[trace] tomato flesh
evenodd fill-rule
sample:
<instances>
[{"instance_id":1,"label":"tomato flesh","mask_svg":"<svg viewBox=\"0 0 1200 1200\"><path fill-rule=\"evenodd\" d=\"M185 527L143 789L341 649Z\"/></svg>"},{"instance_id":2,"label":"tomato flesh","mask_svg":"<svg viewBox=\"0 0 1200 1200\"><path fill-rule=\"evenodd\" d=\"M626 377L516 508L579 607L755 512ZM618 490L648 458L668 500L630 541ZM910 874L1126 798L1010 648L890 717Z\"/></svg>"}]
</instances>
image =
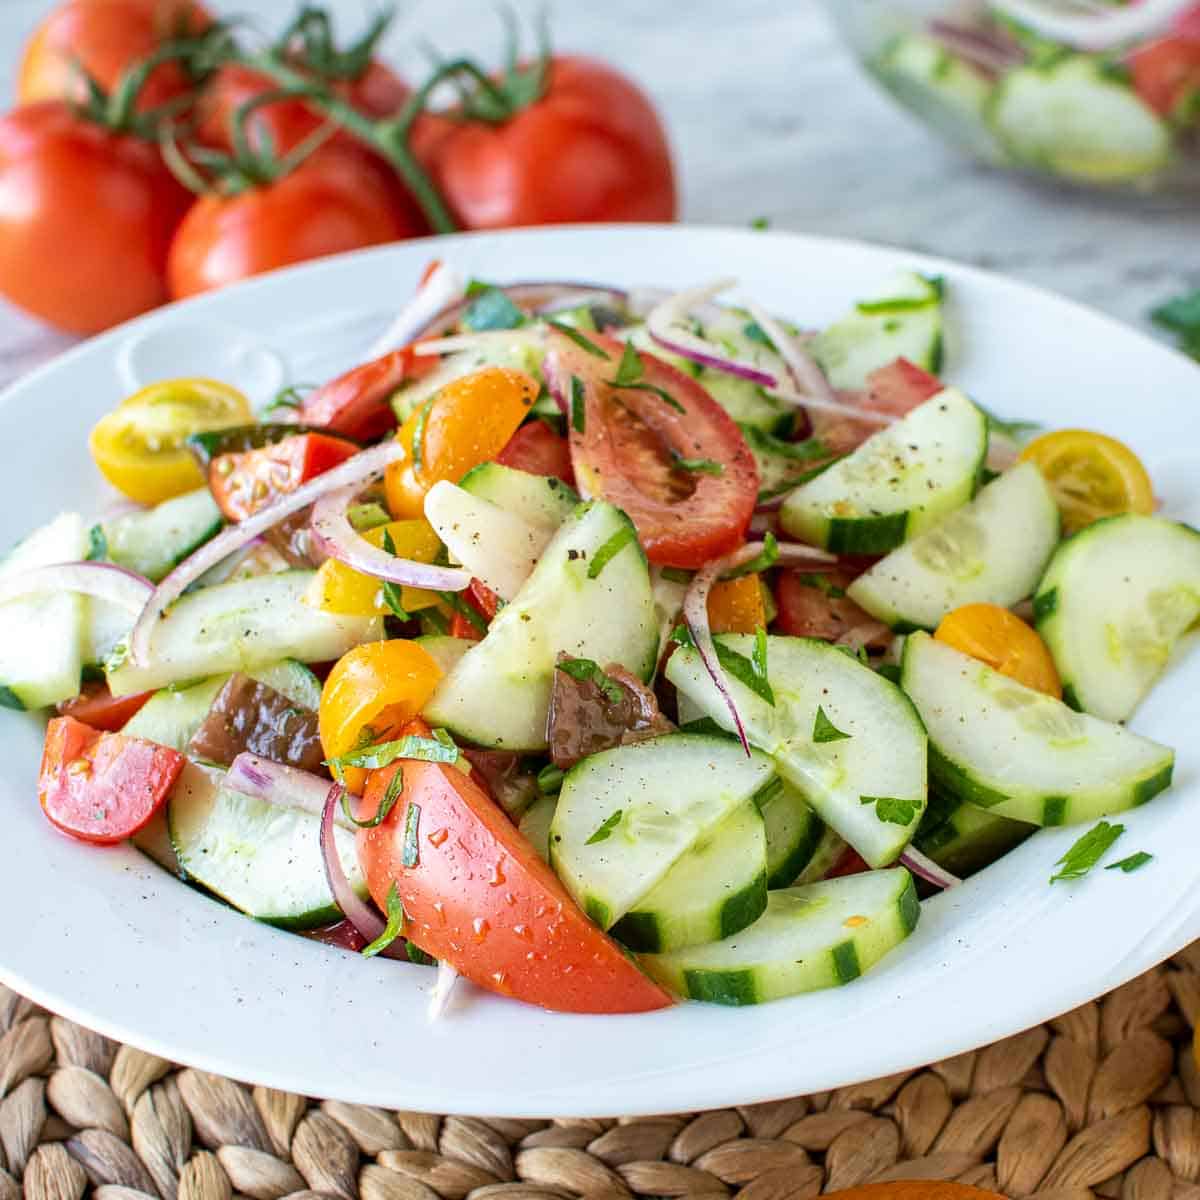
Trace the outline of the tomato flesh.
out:
<instances>
[{"instance_id":1,"label":"tomato flesh","mask_svg":"<svg viewBox=\"0 0 1200 1200\"><path fill-rule=\"evenodd\" d=\"M1176 117L1186 103L1200 88L1200 41L1190 38L1177 36L1158 39L1138 49L1129 57L1128 62L1134 88L1143 101L1163 117Z\"/></svg>"},{"instance_id":2,"label":"tomato flesh","mask_svg":"<svg viewBox=\"0 0 1200 1200\"><path fill-rule=\"evenodd\" d=\"M542 861L512 823L477 784L452 766L405 760L370 775L362 811L376 811L394 774L403 770L403 797L380 826L357 833L359 855L373 899L383 908L394 881L407 916L405 935L423 951L448 964L482 988L554 1011L593 1013L645 1012L670 1006L672 999L636 967L615 944L580 911L548 865ZM404 866L405 834L411 808L417 811L417 855L414 865Z\"/></svg>"},{"instance_id":3,"label":"tomato flesh","mask_svg":"<svg viewBox=\"0 0 1200 1200\"><path fill-rule=\"evenodd\" d=\"M148 692L114 698L105 682L92 682L84 685L79 696L59 704L57 710L60 716L68 716L94 729L111 732L119 731L145 704L154 692Z\"/></svg>"},{"instance_id":4,"label":"tomato flesh","mask_svg":"<svg viewBox=\"0 0 1200 1200\"><path fill-rule=\"evenodd\" d=\"M59 829L75 838L95 844L113 844L124 840L145 826L165 801L186 761L181 753L145 740L92 728L69 716L54 717L48 724L38 784L39 801L48 819Z\"/></svg>"},{"instance_id":5,"label":"tomato flesh","mask_svg":"<svg viewBox=\"0 0 1200 1200\"><path fill-rule=\"evenodd\" d=\"M844 568L837 567L820 573L785 570L778 572L775 592L778 609L776 628L785 635L835 641L850 631L873 622L873 618L848 597L845 590L854 578L854 573Z\"/></svg>"},{"instance_id":6,"label":"tomato flesh","mask_svg":"<svg viewBox=\"0 0 1200 1200\"><path fill-rule=\"evenodd\" d=\"M209 466L209 485L215 501L227 519L236 522L244 520L354 455L360 448L348 440L320 434L306 433L285 438L277 443L251 450L218 455Z\"/></svg>"},{"instance_id":7,"label":"tomato flesh","mask_svg":"<svg viewBox=\"0 0 1200 1200\"><path fill-rule=\"evenodd\" d=\"M576 480L585 496L605 499L623 510L632 519L649 560L659 565L694 569L741 546L758 496L759 478L755 460L736 424L696 381L649 354L640 354L643 382L670 395L673 405L655 391L611 386L625 347L611 338L596 336L589 339L609 356L607 360L586 351L563 335L553 332L544 370L570 411L570 447ZM678 460L705 461L709 467L701 473L679 469ZM573 402L573 393L582 394L582 406Z\"/></svg>"},{"instance_id":8,"label":"tomato flesh","mask_svg":"<svg viewBox=\"0 0 1200 1200\"><path fill-rule=\"evenodd\" d=\"M361 441L375 440L393 429L398 424L389 400L402 384L427 373L437 363L435 358L415 356L410 348L402 348L355 368L327 383L308 395L299 406L298 417L303 424L327 429Z\"/></svg>"},{"instance_id":9,"label":"tomato flesh","mask_svg":"<svg viewBox=\"0 0 1200 1200\"><path fill-rule=\"evenodd\" d=\"M557 434L542 420L534 420L520 427L495 459L499 464L533 474L557 478L573 487L575 480L568 441Z\"/></svg>"},{"instance_id":10,"label":"tomato flesh","mask_svg":"<svg viewBox=\"0 0 1200 1200\"><path fill-rule=\"evenodd\" d=\"M865 390L839 393L839 400L851 407L863 407L880 411L892 416L901 417L943 389L944 385L938 378L903 357L870 373ZM882 427L877 422L855 418L847 414L824 412L814 409L810 414L813 435L822 440L833 453L849 453Z\"/></svg>"}]
</instances>

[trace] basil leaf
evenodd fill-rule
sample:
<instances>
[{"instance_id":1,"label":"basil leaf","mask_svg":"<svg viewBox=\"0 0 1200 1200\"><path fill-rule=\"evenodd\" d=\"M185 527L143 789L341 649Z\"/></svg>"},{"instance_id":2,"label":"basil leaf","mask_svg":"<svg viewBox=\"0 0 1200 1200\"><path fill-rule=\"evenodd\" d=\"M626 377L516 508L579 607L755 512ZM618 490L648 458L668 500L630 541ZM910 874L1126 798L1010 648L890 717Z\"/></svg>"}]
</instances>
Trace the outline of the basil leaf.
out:
<instances>
[{"instance_id":1,"label":"basil leaf","mask_svg":"<svg viewBox=\"0 0 1200 1200\"><path fill-rule=\"evenodd\" d=\"M463 599L459 593L440 591L435 593L457 614L465 619L482 635L486 635L488 631L488 624L481 614Z\"/></svg>"},{"instance_id":2,"label":"basil leaf","mask_svg":"<svg viewBox=\"0 0 1200 1200\"><path fill-rule=\"evenodd\" d=\"M406 811L403 837L401 863L405 868L412 868L417 866L419 861L419 828L421 809L416 803L410 802Z\"/></svg>"},{"instance_id":3,"label":"basil leaf","mask_svg":"<svg viewBox=\"0 0 1200 1200\"><path fill-rule=\"evenodd\" d=\"M407 735L402 738L370 746L364 749L352 751L339 757L327 760L325 764L331 768L359 767L367 769L382 769L398 759L405 758L427 762L451 764L457 762L459 755L458 747L448 747L436 739Z\"/></svg>"},{"instance_id":4,"label":"basil leaf","mask_svg":"<svg viewBox=\"0 0 1200 1200\"><path fill-rule=\"evenodd\" d=\"M813 729L812 739L814 743L821 744L850 738L851 736L835 726L825 713L823 707L818 706Z\"/></svg>"},{"instance_id":5,"label":"basil leaf","mask_svg":"<svg viewBox=\"0 0 1200 1200\"><path fill-rule=\"evenodd\" d=\"M774 707L776 698L764 673L760 675L756 664L738 652L718 641L714 641L719 665L728 675L737 680L768 704Z\"/></svg>"},{"instance_id":6,"label":"basil leaf","mask_svg":"<svg viewBox=\"0 0 1200 1200\"><path fill-rule=\"evenodd\" d=\"M584 434L586 430L586 394L583 382L577 376L571 375L571 395L570 399L571 423L573 430L580 434Z\"/></svg>"},{"instance_id":7,"label":"basil leaf","mask_svg":"<svg viewBox=\"0 0 1200 1200\"><path fill-rule=\"evenodd\" d=\"M1009 419L1001 417L976 402L976 406L984 413L988 433L1005 436L1015 441L1019 441L1027 434L1043 428L1040 422L1021 419Z\"/></svg>"},{"instance_id":8,"label":"basil leaf","mask_svg":"<svg viewBox=\"0 0 1200 1200\"><path fill-rule=\"evenodd\" d=\"M358 819L352 813L349 802L349 793L343 790L341 802L344 815L358 828L374 828L379 826L388 816L397 802L403 790L403 769L397 766L396 772L389 781L383 797L374 816L368 819Z\"/></svg>"},{"instance_id":9,"label":"basil leaf","mask_svg":"<svg viewBox=\"0 0 1200 1200\"><path fill-rule=\"evenodd\" d=\"M764 534L763 545L763 550L752 559L726 573L721 577L723 581L733 580L749 574L765 571L775 565L779 557L778 541L772 532L768 531Z\"/></svg>"},{"instance_id":10,"label":"basil leaf","mask_svg":"<svg viewBox=\"0 0 1200 1200\"><path fill-rule=\"evenodd\" d=\"M724 465L711 459L705 458L685 458L674 456L672 465L676 468L689 473L703 474L715 476L720 476L724 474Z\"/></svg>"},{"instance_id":11,"label":"basil leaf","mask_svg":"<svg viewBox=\"0 0 1200 1200\"><path fill-rule=\"evenodd\" d=\"M500 288L486 284L479 292L464 314L462 321L464 327L472 331L502 330L515 329L526 323L527 317Z\"/></svg>"},{"instance_id":12,"label":"basil leaf","mask_svg":"<svg viewBox=\"0 0 1200 1200\"><path fill-rule=\"evenodd\" d=\"M621 361L616 374L611 383L613 387L627 387L642 381L644 371L638 351L631 342L626 342Z\"/></svg>"},{"instance_id":13,"label":"basil leaf","mask_svg":"<svg viewBox=\"0 0 1200 1200\"><path fill-rule=\"evenodd\" d=\"M611 703L620 703L624 698L624 691L621 686L609 677L595 661L584 658L571 658L556 662L556 669L581 682L593 682Z\"/></svg>"},{"instance_id":14,"label":"basil leaf","mask_svg":"<svg viewBox=\"0 0 1200 1200\"><path fill-rule=\"evenodd\" d=\"M833 584L824 573L801 573L794 577L803 586L814 588L830 599L838 599L845 598L846 594L845 590Z\"/></svg>"},{"instance_id":15,"label":"basil leaf","mask_svg":"<svg viewBox=\"0 0 1200 1200\"><path fill-rule=\"evenodd\" d=\"M1051 883L1060 880L1072 881L1082 878L1094 867L1123 833L1126 826L1101 820L1098 824L1078 839L1056 863L1062 868L1049 878Z\"/></svg>"},{"instance_id":16,"label":"basil leaf","mask_svg":"<svg viewBox=\"0 0 1200 1200\"><path fill-rule=\"evenodd\" d=\"M541 769L536 776L536 785L540 794L544 796L555 795L560 791L565 774L563 770L551 763Z\"/></svg>"},{"instance_id":17,"label":"basil leaf","mask_svg":"<svg viewBox=\"0 0 1200 1200\"><path fill-rule=\"evenodd\" d=\"M790 442L751 425L739 423L743 436L752 449L767 455L773 455L799 461L813 461L830 456L831 450L818 438L811 438L798 442Z\"/></svg>"},{"instance_id":18,"label":"basil leaf","mask_svg":"<svg viewBox=\"0 0 1200 1200\"><path fill-rule=\"evenodd\" d=\"M1123 859L1106 866L1104 870L1111 870L1118 869L1127 874L1136 871L1153 859L1153 855L1143 851L1139 851Z\"/></svg>"},{"instance_id":19,"label":"basil leaf","mask_svg":"<svg viewBox=\"0 0 1200 1200\"><path fill-rule=\"evenodd\" d=\"M621 820L624 812L619 809L606 819L586 841L584 845L592 845L607 840Z\"/></svg>"},{"instance_id":20,"label":"basil leaf","mask_svg":"<svg viewBox=\"0 0 1200 1200\"><path fill-rule=\"evenodd\" d=\"M548 319L546 323L552 328L565 336L590 355L611 361L610 356L607 352L588 338L578 330L559 321Z\"/></svg>"},{"instance_id":21,"label":"basil leaf","mask_svg":"<svg viewBox=\"0 0 1200 1200\"><path fill-rule=\"evenodd\" d=\"M108 540L102 525L96 524L89 529L89 549L86 557L86 561L101 561L107 559L109 554Z\"/></svg>"},{"instance_id":22,"label":"basil leaf","mask_svg":"<svg viewBox=\"0 0 1200 1200\"><path fill-rule=\"evenodd\" d=\"M406 917L399 893L397 884L393 881L386 898L387 916L387 924L382 934L375 940L362 949L361 956L368 958L373 957L385 950L399 937L403 934L406 922Z\"/></svg>"},{"instance_id":23,"label":"basil leaf","mask_svg":"<svg viewBox=\"0 0 1200 1200\"><path fill-rule=\"evenodd\" d=\"M906 826L912 823L916 816L918 808L917 802L909 799L886 797L874 797L862 796L859 802L864 805L874 805L877 818L883 822Z\"/></svg>"},{"instance_id":24,"label":"basil leaf","mask_svg":"<svg viewBox=\"0 0 1200 1200\"><path fill-rule=\"evenodd\" d=\"M602 544L597 550L590 561L587 572L587 579L592 580L597 579L608 563L613 558L626 547L637 540L636 531L631 525L625 525Z\"/></svg>"},{"instance_id":25,"label":"basil leaf","mask_svg":"<svg viewBox=\"0 0 1200 1200\"><path fill-rule=\"evenodd\" d=\"M411 615L403 606L401 589L396 583L384 580L382 584L382 595L385 603L392 613L401 621L407 621L411 619ZM395 558L396 554L394 543L389 531L385 529L382 538L382 549Z\"/></svg>"}]
</instances>

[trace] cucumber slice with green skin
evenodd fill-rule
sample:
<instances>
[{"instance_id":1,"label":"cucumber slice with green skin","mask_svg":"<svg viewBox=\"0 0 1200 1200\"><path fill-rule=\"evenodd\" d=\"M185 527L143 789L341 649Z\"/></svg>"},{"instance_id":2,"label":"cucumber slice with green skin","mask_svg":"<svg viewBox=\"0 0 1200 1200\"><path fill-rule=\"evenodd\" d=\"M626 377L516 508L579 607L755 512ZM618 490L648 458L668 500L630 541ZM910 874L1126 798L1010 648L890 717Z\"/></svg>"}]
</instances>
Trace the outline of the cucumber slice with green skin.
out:
<instances>
[{"instance_id":1,"label":"cucumber slice with green skin","mask_svg":"<svg viewBox=\"0 0 1200 1200\"><path fill-rule=\"evenodd\" d=\"M773 636L767 638L767 673L775 701L774 706L734 678L727 681L751 743L774 757L779 773L799 791L821 819L850 843L871 867L892 863L912 837L925 807L927 770L925 733L915 709L898 687L834 645L810 639ZM729 731L734 727L729 710L693 647L679 647L666 665L666 677L710 718ZM756 639L745 634L718 638L728 648L750 659ZM819 709L835 731L848 736L817 741Z\"/></svg>"},{"instance_id":2,"label":"cucumber slice with green skin","mask_svg":"<svg viewBox=\"0 0 1200 1200\"><path fill-rule=\"evenodd\" d=\"M173 604L153 632L146 664L132 662L124 642L105 664L108 683L114 697L142 692L180 682L238 670L246 671L290 657L305 662L333 662L355 646L382 637L382 619L336 616L309 606L303 599L315 572L296 570L224 583L186 594Z\"/></svg>"},{"instance_id":3,"label":"cucumber slice with green skin","mask_svg":"<svg viewBox=\"0 0 1200 1200\"><path fill-rule=\"evenodd\" d=\"M1110 721L1123 721L1131 715L1165 667L1176 643L1200 616L1200 532L1164 517L1126 514L1095 522L1062 544L1053 557L1038 588L1034 603L1037 628L1051 651L1063 683L1063 696L1072 706Z\"/></svg>"},{"instance_id":4,"label":"cucumber slice with green skin","mask_svg":"<svg viewBox=\"0 0 1200 1200\"><path fill-rule=\"evenodd\" d=\"M760 790L774 773L770 759L759 753L747 756L739 744L726 739L674 733L586 757L566 774L550 834L551 864L568 890L593 920L607 930L640 903L663 879L674 864L699 843L710 838L731 813Z\"/></svg>"},{"instance_id":5,"label":"cucumber slice with green skin","mask_svg":"<svg viewBox=\"0 0 1200 1200\"><path fill-rule=\"evenodd\" d=\"M222 786L223 773L195 771L182 775L168 802L167 817L171 841L184 875L241 911L260 920L291 929L311 928L339 920L341 915L326 881L319 839L319 817L246 797ZM342 864L354 892L366 898L366 881L358 862L354 833L335 826L334 837Z\"/></svg>"},{"instance_id":6,"label":"cucumber slice with green skin","mask_svg":"<svg viewBox=\"0 0 1200 1200\"><path fill-rule=\"evenodd\" d=\"M165 806L152 815L151 820L130 838L130 843L155 863L172 874L182 878L182 872L170 836ZM186 780L190 772L205 770L190 761L185 763L175 788L187 786Z\"/></svg>"},{"instance_id":7,"label":"cucumber slice with green skin","mask_svg":"<svg viewBox=\"0 0 1200 1200\"><path fill-rule=\"evenodd\" d=\"M1009 607L1032 595L1060 536L1060 516L1055 500L1036 464L1021 462L982 489L973 502L949 514L943 521L896 549L855 580L846 591L865 610L901 633L916 628L935 629L943 617L961 605L984 602Z\"/></svg>"},{"instance_id":8,"label":"cucumber slice with green skin","mask_svg":"<svg viewBox=\"0 0 1200 1200\"><path fill-rule=\"evenodd\" d=\"M789 534L837 553L882 555L941 521L946 515L970 501L976 492L987 447L986 417L957 389L947 389L930 398L893 425L871 436L854 452L790 494L781 508L781 524Z\"/></svg>"},{"instance_id":9,"label":"cucumber slice with green skin","mask_svg":"<svg viewBox=\"0 0 1200 1200\"><path fill-rule=\"evenodd\" d=\"M83 659L83 641L86 600L79 594L61 591L10 601L0 606L0 706L16 709L38 709L75 696L79 691ZM25 538L0 563L0 578L21 573L34 568L85 559L89 548L86 526L78 514L66 512Z\"/></svg>"},{"instance_id":10,"label":"cucumber slice with green skin","mask_svg":"<svg viewBox=\"0 0 1200 1200\"><path fill-rule=\"evenodd\" d=\"M894 39L873 62L867 64L881 84L901 102L949 140L993 163L1004 162L1004 155L986 120L986 109L993 87L992 80L967 61L953 54L935 39L921 34L910 34Z\"/></svg>"},{"instance_id":11,"label":"cucumber slice with green skin","mask_svg":"<svg viewBox=\"0 0 1200 1200\"><path fill-rule=\"evenodd\" d=\"M448 674L475 643L473 640L453 637L448 635L429 634L416 637L415 642L428 652L442 670L443 674Z\"/></svg>"},{"instance_id":12,"label":"cucumber slice with green skin","mask_svg":"<svg viewBox=\"0 0 1200 1200\"><path fill-rule=\"evenodd\" d=\"M122 640L129 635L137 615L123 607L98 598L85 596L83 600L83 617L81 637L81 658L86 667L102 669L105 662Z\"/></svg>"},{"instance_id":13,"label":"cucumber slice with green skin","mask_svg":"<svg viewBox=\"0 0 1200 1200\"><path fill-rule=\"evenodd\" d=\"M538 856L545 862L550 863L549 838L557 802L557 796L539 796L523 814L518 825L519 830L527 839Z\"/></svg>"},{"instance_id":14,"label":"cucumber slice with green skin","mask_svg":"<svg viewBox=\"0 0 1200 1200\"><path fill-rule=\"evenodd\" d=\"M747 929L723 941L662 954L641 956L640 962L650 976L682 997L728 1005L756 1004L844 984L860 976L907 938L919 921L920 906L911 876L903 867L860 874L771 892L764 915Z\"/></svg>"},{"instance_id":15,"label":"cucumber slice with green skin","mask_svg":"<svg viewBox=\"0 0 1200 1200\"><path fill-rule=\"evenodd\" d=\"M959 877L966 877L984 868L1017 846L1035 831L1036 826L997 815L955 798L931 792L925 816L914 840L914 846L946 870Z\"/></svg>"},{"instance_id":16,"label":"cucumber slice with green skin","mask_svg":"<svg viewBox=\"0 0 1200 1200\"><path fill-rule=\"evenodd\" d=\"M875 294L859 302L853 311L817 335L809 347L834 388L853 390L865 388L870 373L903 357L935 375L941 371L943 342L942 281L911 272L901 272Z\"/></svg>"},{"instance_id":17,"label":"cucumber slice with green skin","mask_svg":"<svg viewBox=\"0 0 1200 1200\"><path fill-rule=\"evenodd\" d=\"M460 481L459 486L465 491L523 519L531 524L556 529L568 518L580 501L578 494L562 481L554 477L537 475L493 462L486 462L472 469Z\"/></svg>"},{"instance_id":18,"label":"cucumber slice with green skin","mask_svg":"<svg viewBox=\"0 0 1200 1200\"><path fill-rule=\"evenodd\" d=\"M1063 825L1089 821L1143 804L1170 785L1175 751L1113 724L1073 710L1059 700L1018 683L920 631L905 639L902 684L923 718L929 734L929 774L940 790L998 815L1038 825Z\"/></svg>"},{"instance_id":19,"label":"cucumber slice with green skin","mask_svg":"<svg viewBox=\"0 0 1200 1200\"><path fill-rule=\"evenodd\" d=\"M767 851L764 822L753 799L745 802L673 864L661 881L612 927L612 935L635 952L659 953L720 940L744 930L761 916L767 905Z\"/></svg>"},{"instance_id":20,"label":"cucumber slice with green skin","mask_svg":"<svg viewBox=\"0 0 1200 1200\"><path fill-rule=\"evenodd\" d=\"M848 845L845 840L833 830L826 826L823 831L811 859L794 882L795 887L823 880L826 875L839 861L848 850Z\"/></svg>"},{"instance_id":21,"label":"cucumber slice with green skin","mask_svg":"<svg viewBox=\"0 0 1200 1200\"><path fill-rule=\"evenodd\" d=\"M520 516L447 481L438 481L427 494L424 503L425 517L446 547L453 560L461 564L506 602L514 598L530 575L554 533L553 527L531 523Z\"/></svg>"},{"instance_id":22,"label":"cucumber slice with green skin","mask_svg":"<svg viewBox=\"0 0 1200 1200\"><path fill-rule=\"evenodd\" d=\"M126 514L102 523L96 527L105 539L108 560L158 582L188 556L218 533L224 524L223 518L208 489L203 488L164 502L150 509Z\"/></svg>"},{"instance_id":23,"label":"cucumber slice with green skin","mask_svg":"<svg viewBox=\"0 0 1200 1200\"><path fill-rule=\"evenodd\" d=\"M632 524L620 510L602 501L579 506L557 532L519 593L498 613L484 639L473 646L443 680L424 709L425 718L482 747L534 752L547 748L546 726L555 660L559 651L605 664L618 663L643 679L650 679L657 662L658 634L648 568ZM592 579L588 571L598 551L609 543L622 546Z\"/></svg>"},{"instance_id":24,"label":"cucumber slice with green skin","mask_svg":"<svg viewBox=\"0 0 1200 1200\"><path fill-rule=\"evenodd\" d=\"M229 679L229 675L220 675L183 688L165 688L157 691L125 725L122 732L186 753L189 743L208 713L216 697ZM315 675L302 664L290 660L246 672L250 677L284 695L299 707L315 712L320 705L321 686Z\"/></svg>"},{"instance_id":25,"label":"cucumber slice with green skin","mask_svg":"<svg viewBox=\"0 0 1200 1200\"><path fill-rule=\"evenodd\" d=\"M759 805L765 830L767 861L767 886L772 889L791 886L812 859L825 831L823 823L806 801L799 790L778 777L769 789L759 797Z\"/></svg>"},{"instance_id":26,"label":"cucumber slice with green skin","mask_svg":"<svg viewBox=\"0 0 1200 1200\"><path fill-rule=\"evenodd\" d=\"M997 86L988 106L988 119L997 136L1014 159L1038 170L1086 182L1117 182L1149 176L1167 165L1171 152L1171 134L1168 126L1125 81L1116 79L1103 63L1082 55L1071 55L1044 66L1029 66L1008 73Z\"/></svg>"}]
</instances>

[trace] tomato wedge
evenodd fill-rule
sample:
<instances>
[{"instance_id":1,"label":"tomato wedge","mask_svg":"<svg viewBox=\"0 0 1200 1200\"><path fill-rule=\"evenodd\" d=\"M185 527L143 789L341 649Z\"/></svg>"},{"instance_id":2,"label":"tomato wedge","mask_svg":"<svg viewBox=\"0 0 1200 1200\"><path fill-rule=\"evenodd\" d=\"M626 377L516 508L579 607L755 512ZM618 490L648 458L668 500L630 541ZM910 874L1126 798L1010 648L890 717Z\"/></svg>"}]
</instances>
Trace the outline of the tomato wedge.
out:
<instances>
[{"instance_id":1,"label":"tomato wedge","mask_svg":"<svg viewBox=\"0 0 1200 1200\"><path fill-rule=\"evenodd\" d=\"M173 749L138 738L96 730L70 716L54 717L48 724L38 784L39 801L48 819L59 829L75 838L95 844L113 844L124 840L146 825L166 799L187 760Z\"/></svg>"},{"instance_id":2,"label":"tomato wedge","mask_svg":"<svg viewBox=\"0 0 1200 1200\"><path fill-rule=\"evenodd\" d=\"M574 486L574 474L568 442L557 434L542 420L534 420L520 427L495 460L502 465L534 474L559 478L570 486Z\"/></svg>"},{"instance_id":3,"label":"tomato wedge","mask_svg":"<svg viewBox=\"0 0 1200 1200\"><path fill-rule=\"evenodd\" d=\"M402 798L380 826L357 833L358 851L373 899L385 909L389 892L395 882L406 913L405 936L428 954L446 962L480 987L555 1011L597 1013L645 1012L670 1006L672 999L634 965L618 946L584 916L557 878L506 816L477 784L454 767L405 759L371 774L362 806L364 812L376 812L394 775L403 771Z\"/></svg>"},{"instance_id":4,"label":"tomato wedge","mask_svg":"<svg viewBox=\"0 0 1200 1200\"><path fill-rule=\"evenodd\" d=\"M845 594L856 573L843 568L835 567L824 573L783 570L778 573L775 592L778 609L776 624L779 631L786 635L834 641L855 630L877 622Z\"/></svg>"},{"instance_id":5,"label":"tomato wedge","mask_svg":"<svg viewBox=\"0 0 1200 1200\"><path fill-rule=\"evenodd\" d=\"M209 465L208 477L209 487L218 506L228 519L235 522L244 520L313 478L331 469L359 451L359 445L345 439L318 433L302 433L286 437L277 443L245 451L220 454Z\"/></svg>"},{"instance_id":6,"label":"tomato wedge","mask_svg":"<svg viewBox=\"0 0 1200 1200\"><path fill-rule=\"evenodd\" d=\"M332 380L308 395L299 406L298 419L302 424L318 427L361 441L373 441L396 427L397 420L390 403L391 397L402 384L426 374L436 366L438 360L432 356L418 357L406 346L359 366Z\"/></svg>"},{"instance_id":7,"label":"tomato wedge","mask_svg":"<svg viewBox=\"0 0 1200 1200\"><path fill-rule=\"evenodd\" d=\"M602 498L624 510L634 523L649 560L659 565L694 569L742 545L758 493L759 479L755 460L736 424L696 381L649 354L639 354L640 372L636 387L613 385L626 346L610 338L589 335L589 340L607 359L554 331L544 370L569 417L571 457L579 487L585 496Z\"/></svg>"},{"instance_id":8,"label":"tomato wedge","mask_svg":"<svg viewBox=\"0 0 1200 1200\"><path fill-rule=\"evenodd\" d=\"M839 392L839 399L851 407L864 407L901 417L945 387L939 378L903 357L870 373L865 391ZM814 410L809 414L813 436L820 438L834 453L848 453L881 428L877 422L858 419L848 415Z\"/></svg>"},{"instance_id":9,"label":"tomato wedge","mask_svg":"<svg viewBox=\"0 0 1200 1200\"><path fill-rule=\"evenodd\" d=\"M79 696L58 704L57 711L60 716L68 716L94 729L111 732L119 731L144 705L153 693L149 692L118 697L113 697L106 683L99 681L84 684Z\"/></svg>"}]
</instances>

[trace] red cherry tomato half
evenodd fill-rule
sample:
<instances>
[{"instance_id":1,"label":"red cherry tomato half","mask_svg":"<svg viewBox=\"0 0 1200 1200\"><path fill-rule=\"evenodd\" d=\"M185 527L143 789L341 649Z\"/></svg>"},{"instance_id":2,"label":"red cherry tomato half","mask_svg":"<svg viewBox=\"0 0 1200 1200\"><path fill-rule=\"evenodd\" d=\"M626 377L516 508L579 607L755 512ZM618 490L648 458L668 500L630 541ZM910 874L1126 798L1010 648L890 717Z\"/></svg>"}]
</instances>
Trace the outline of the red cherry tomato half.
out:
<instances>
[{"instance_id":1,"label":"red cherry tomato half","mask_svg":"<svg viewBox=\"0 0 1200 1200\"><path fill-rule=\"evenodd\" d=\"M1183 37L1165 37L1148 44L1134 52L1128 60L1134 88L1143 101L1162 116L1170 118L1177 115L1184 102L1200 89L1200 41Z\"/></svg>"},{"instance_id":2,"label":"red cherry tomato half","mask_svg":"<svg viewBox=\"0 0 1200 1200\"><path fill-rule=\"evenodd\" d=\"M533 474L559 478L570 486L574 486L574 477L568 441L557 434L542 420L533 420L521 426L495 460L503 465Z\"/></svg>"},{"instance_id":3,"label":"red cherry tomato half","mask_svg":"<svg viewBox=\"0 0 1200 1200\"><path fill-rule=\"evenodd\" d=\"M114 698L105 682L92 682L84 685L79 696L59 704L57 708L59 716L68 716L95 729L112 732L120 730L144 705L153 693L149 692Z\"/></svg>"},{"instance_id":4,"label":"red cherry tomato half","mask_svg":"<svg viewBox=\"0 0 1200 1200\"><path fill-rule=\"evenodd\" d=\"M218 455L209 466L209 486L217 505L228 519L235 522L242 521L313 478L331 469L358 452L359 446L348 440L322 434L306 433L287 437L275 444L247 451Z\"/></svg>"},{"instance_id":5,"label":"red cherry tomato half","mask_svg":"<svg viewBox=\"0 0 1200 1200\"><path fill-rule=\"evenodd\" d=\"M59 829L78 839L97 844L111 844L123 841L145 826L166 799L187 760L177 751L139 738L99 731L68 716L53 718L48 725L38 785L39 800L48 819Z\"/></svg>"},{"instance_id":6,"label":"red cherry tomato half","mask_svg":"<svg viewBox=\"0 0 1200 1200\"><path fill-rule=\"evenodd\" d=\"M621 949L581 912L547 864L542 861L512 823L477 784L453 767L407 759L370 775L362 811L376 811L393 776L403 770L402 797L382 824L357 834L359 856L373 899L383 908L395 882L407 917L405 936L431 956L449 964L480 987L555 1011L602 1013L644 1012L669 1006L672 999L640 971ZM416 827L416 861L405 855L406 829Z\"/></svg>"},{"instance_id":7,"label":"red cherry tomato half","mask_svg":"<svg viewBox=\"0 0 1200 1200\"><path fill-rule=\"evenodd\" d=\"M396 427L397 420L389 400L403 383L420 377L436 367L437 359L431 356L417 356L406 347L359 366L327 383L308 395L298 407L298 420L305 425L320 427L362 441L373 441Z\"/></svg>"},{"instance_id":8,"label":"red cherry tomato half","mask_svg":"<svg viewBox=\"0 0 1200 1200\"><path fill-rule=\"evenodd\" d=\"M820 573L785 570L778 572L775 588L778 610L776 629L785 635L835 641L850 630L870 624L874 619L848 597L845 590L855 577L853 572L837 567Z\"/></svg>"},{"instance_id":9,"label":"red cherry tomato half","mask_svg":"<svg viewBox=\"0 0 1200 1200\"><path fill-rule=\"evenodd\" d=\"M552 335L544 370L559 394L567 399L571 453L576 479L584 495L607 500L627 512L650 561L667 567L696 568L741 546L757 499L759 480L755 460L736 424L696 381L651 355L641 353L642 382L655 390L613 387L612 382L626 346L601 335L589 339L609 357L598 357L557 332ZM682 469L680 463L693 463L693 469Z\"/></svg>"}]
</instances>

